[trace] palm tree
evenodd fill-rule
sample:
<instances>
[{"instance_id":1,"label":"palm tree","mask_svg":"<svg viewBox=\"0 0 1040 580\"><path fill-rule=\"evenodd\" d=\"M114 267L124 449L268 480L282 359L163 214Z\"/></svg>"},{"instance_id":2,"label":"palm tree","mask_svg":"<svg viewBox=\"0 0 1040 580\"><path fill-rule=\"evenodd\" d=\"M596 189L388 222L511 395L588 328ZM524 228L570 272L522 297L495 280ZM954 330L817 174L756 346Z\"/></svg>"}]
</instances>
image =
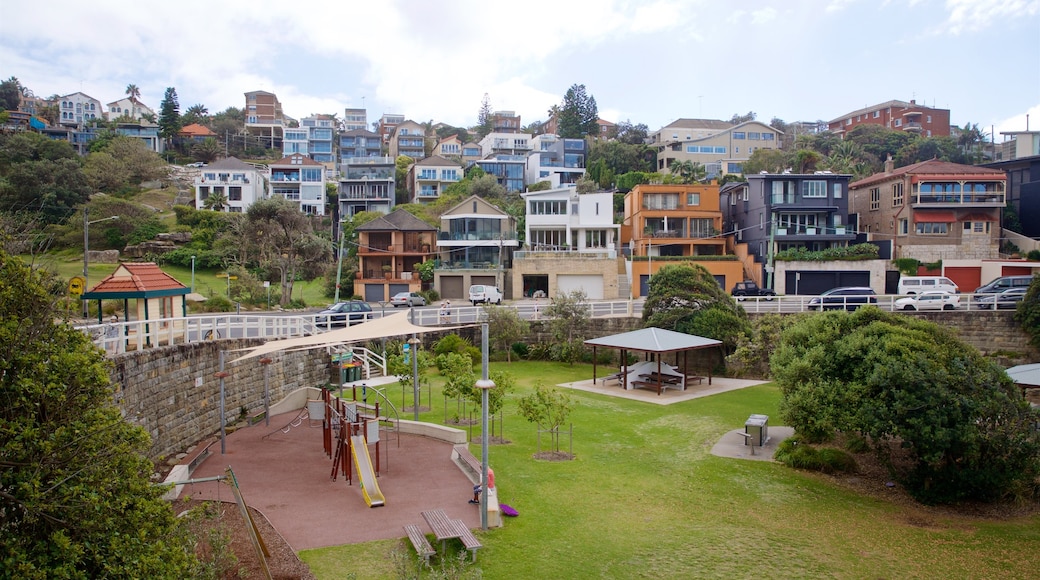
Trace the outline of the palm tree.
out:
<instances>
[{"instance_id":1,"label":"palm tree","mask_svg":"<svg viewBox=\"0 0 1040 580\"><path fill-rule=\"evenodd\" d=\"M182 117L184 125L195 123L200 123L208 117L208 108L202 104L196 104L191 106L187 109Z\"/></svg>"},{"instance_id":2,"label":"palm tree","mask_svg":"<svg viewBox=\"0 0 1040 580\"><path fill-rule=\"evenodd\" d=\"M140 90L136 84L131 83L126 86L125 94L133 101L137 100L141 94Z\"/></svg>"},{"instance_id":3,"label":"palm tree","mask_svg":"<svg viewBox=\"0 0 1040 580\"><path fill-rule=\"evenodd\" d=\"M686 184L699 182L704 180L706 176L706 168L698 162L687 160L685 161L673 160L669 167L671 173L678 176L681 182Z\"/></svg>"},{"instance_id":4,"label":"palm tree","mask_svg":"<svg viewBox=\"0 0 1040 580\"><path fill-rule=\"evenodd\" d=\"M226 195L221 191L217 191L210 194L203 203L203 208L215 211L223 211L228 205L228 201Z\"/></svg>"}]
</instances>

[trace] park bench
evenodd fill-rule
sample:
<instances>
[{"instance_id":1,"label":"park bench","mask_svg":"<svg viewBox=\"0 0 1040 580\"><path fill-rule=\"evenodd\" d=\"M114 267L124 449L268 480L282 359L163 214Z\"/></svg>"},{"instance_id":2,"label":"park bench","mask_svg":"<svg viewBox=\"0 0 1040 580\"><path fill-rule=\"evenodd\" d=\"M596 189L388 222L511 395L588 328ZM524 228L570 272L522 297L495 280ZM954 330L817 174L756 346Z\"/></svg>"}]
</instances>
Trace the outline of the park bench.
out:
<instances>
[{"instance_id":1,"label":"park bench","mask_svg":"<svg viewBox=\"0 0 1040 580\"><path fill-rule=\"evenodd\" d=\"M452 520L451 523L458 537L462 542L465 548L471 552L473 561L476 562L476 551L483 546L472 533L462 520Z\"/></svg>"},{"instance_id":2,"label":"park bench","mask_svg":"<svg viewBox=\"0 0 1040 580\"><path fill-rule=\"evenodd\" d=\"M410 524L403 526L406 532L409 540L419 556L423 558L425 564L429 567L430 557L436 553L423 532L415 524Z\"/></svg>"}]
</instances>

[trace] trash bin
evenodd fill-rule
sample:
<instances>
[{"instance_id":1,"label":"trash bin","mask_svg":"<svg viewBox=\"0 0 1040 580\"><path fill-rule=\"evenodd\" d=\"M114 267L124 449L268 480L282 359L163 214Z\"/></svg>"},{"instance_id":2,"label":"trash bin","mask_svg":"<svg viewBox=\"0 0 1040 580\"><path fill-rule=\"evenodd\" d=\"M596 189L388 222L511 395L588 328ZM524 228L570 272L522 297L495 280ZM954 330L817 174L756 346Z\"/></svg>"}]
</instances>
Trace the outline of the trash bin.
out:
<instances>
[{"instance_id":1,"label":"trash bin","mask_svg":"<svg viewBox=\"0 0 1040 580\"><path fill-rule=\"evenodd\" d=\"M759 414L751 414L745 424L745 433L752 435L746 439L746 444L761 447L768 441L767 425L768 421L768 416Z\"/></svg>"},{"instance_id":2,"label":"trash bin","mask_svg":"<svg viewBox=\"0 0 1040 580\"><path fill-rule=\"evenodd\" d=\"M362 367L359 365L355 365L351 367L352 375L352 381L356 382L362 380Z\"/></svg>"}]
</instances>

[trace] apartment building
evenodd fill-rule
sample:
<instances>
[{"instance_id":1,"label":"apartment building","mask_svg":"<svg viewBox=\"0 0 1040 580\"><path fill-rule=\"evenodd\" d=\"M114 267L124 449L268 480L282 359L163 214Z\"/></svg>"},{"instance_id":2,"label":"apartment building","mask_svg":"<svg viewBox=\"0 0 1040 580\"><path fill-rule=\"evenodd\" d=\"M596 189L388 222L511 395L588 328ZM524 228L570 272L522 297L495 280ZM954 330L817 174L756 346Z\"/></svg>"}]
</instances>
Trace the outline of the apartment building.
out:
<instances>
[{"instance_id":1,"label":"apartment building","mask_svg":"<svg viewBox=\"0 0 1040 580\"><path fill-rule=\"evenodd\" d=\"M828 130L841 136L859 125L877 125L890 129L911 132L926 137L950 135L950 110L929 107L919 104L913 99L908 102L893 100L852 111L836 118L828 122Z\"/></svg>"},{"instance_id":2,"label":"apartment building","mask_svg":"<svg viewBox=\"0 0 1040 580\"><path fill-rule=\"evenodd\" d=\"M326 187L325 166L302 153L293 153L269 165L271 195L281 197L297 204L301 212L311 215L324 215L326 204Z\"/></svg>"},{"instance_id":3,"label":"apartment building","mask_svg":"<svg viewBox=\"0 0 1040 580\"><path fill-rule=\"evenodd\" d=\"M370 156L364 157L343 157L340 162L340 171L338 187L338 196L340 219L347 219L362 211L373 211L386 214L390 213L395 205L395 176L396 166L393 157Z\"/></svg>"},{"instance_id":4,"label":"apartment building","mask_svg":"<svg viewBox=\"0 0 1040 580\"><path fill-rule=\"evenodd\" d=\"M758 149L780 149L782 132L758 121L750 121L738 124L715 120L691 119L680 119L650 135L651 145L657 149L657 171L669 174L672 163L689 161L701 164L706 170L707 178L711 179L724 174L743 174L742 164Z\"/></svg>"},{"instance_id":5,"label":"apartment building","mask_svg":"<svg viewBox=\"0 0 1040 580\"><path fill-rule=\"evenodd\" d=\"M245 92L245 111L246 117L245 128L247 132L259 138L260 142L266 147L274 149L282 149L285 128L288 124L280 102L275 94L264 91Z\"/></svg>"},{"instance_id":6,"label":"apartment building","mask_svg":"<svg viewBox=\"0 0 1040 580\"><path fill-rule=\"evenodd\" d=\"M464 174L463 167L459 163L434 154L434 156L422 159L411 165L408 174L408 190L414 203L429 203L437 200L448 186L461 180Z\"/></svg>"},{"instance_id":7,"label":"apartment building","mask_svg":"<svg viewBox=\"0 0 1040 580\"><path fill-rule=\"evenodd\" d=\"M476 196L471 196L443 213L437 243L437 250L440 261L435 273L435 286L444 298L466 300L469 286L475 284L493 285L505 291L508 271L511 267L513 255L518 246L516 219L489 202Z\"/></svg>"},{"instance_id":8,"label":"apartment building","mask_svg":"<svg viewBox=\"0 0 1040 580\"><path fill-rule=\"evenodd\" d=\"M245 163L234 157L228 157L214 162L205 167L194 180L195 196L195 207L200 209L206 207L206 203L210 196L219 194L224 201L221 211L232 213L243 213L255 202L266 198L268 193L266 180L261 171L252 165Z\"/></svg>"},{"instance_id":9,"label":"apartment building","mask_svg":"<svg viewBox=\"0 0 1040 580\"><path fill-rule=\"evenodd\" d=\"M389 140L389 153L391 157L407 156L417 160L422 159L426 156L425 151L425 127L413 121L406 120L396 126Z\"/></svg>"},{"instance_id":10,"label":"apartment building","mask_svg":"<svg viewBox=\"0 0 1040 580\"><path fill-rule=\"evenodd\" d=\"M543 134L534 137L531 141L533 149L527 159L525 180L528 185L544 181L550 182L552 188L569 187L576 185L578 180L585 175L586 143L584 139L564 139L552 134Z\"/></svg>"}]
</instances>

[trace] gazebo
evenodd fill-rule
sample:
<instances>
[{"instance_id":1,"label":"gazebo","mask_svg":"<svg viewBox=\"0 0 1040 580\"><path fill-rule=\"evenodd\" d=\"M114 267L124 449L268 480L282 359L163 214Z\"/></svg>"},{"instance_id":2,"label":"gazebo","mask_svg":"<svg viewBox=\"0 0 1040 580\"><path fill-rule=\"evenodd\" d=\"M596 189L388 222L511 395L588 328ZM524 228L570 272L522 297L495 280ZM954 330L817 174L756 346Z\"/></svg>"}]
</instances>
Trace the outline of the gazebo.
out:
<instances>
[{"instance_id":1,"label":"gazebo","mask_svg":"<svg viewBox=\"0 0 1040 580\"><path fill-rule=\"evenodd\" d=\"M618 379L622 387L627 389L629 384L628 376L633 368L627 365L627 355L629 351L639 352L652 357L656 362L656 368L650 367L646 381L636 381L656 388L659 396L663 389L676 384L671 377L680 375L670 375L662 361L663 355L669 353L682 353L681 377L683 388L688 379L693 378L689 371L688 358L689 351L722 346L722 342L717 340L653 327L628 332L584 341L586 345L593 346L593 381L596 381L596 354L598 346L620 350L622 365L621 372L609 377ZM712 384L710 367L708 373L708 385Z\"/></svg>"},{"instance_id":2,"label":"gazebo","mask_svg":"<svg viewBox=\"0 0 1040 580\"><path fill-rule=\"evenodd\" d=\"M1028 389L1033 389L1040 388L1040 363L1034 363L1032 364L1019 365L1007 369L1005 372L1022 391L1024 396Z\"/></svg>"},{"instance_id":3,"label":"gazebo","mask_svg":"<svg viewBox=\"0 0 1040 580\"><path fill-rule=\"evenodd\" d=\"M186 296L191 290L162 270L157 264L150 262L125 262L120 264L114 272L81 296L81 300L98 300L98 322L102 324L103 318L101 304L103 300L123 300L124 322L130 322L130 299L136 299L136 319L145 322L144 332L146 336L151 336L148 321L187 316ZM175 307L175 299L180 296L180 308ZM168 322L156 322L160 324L171 324Z\"/></svg>"}]
</instances>

